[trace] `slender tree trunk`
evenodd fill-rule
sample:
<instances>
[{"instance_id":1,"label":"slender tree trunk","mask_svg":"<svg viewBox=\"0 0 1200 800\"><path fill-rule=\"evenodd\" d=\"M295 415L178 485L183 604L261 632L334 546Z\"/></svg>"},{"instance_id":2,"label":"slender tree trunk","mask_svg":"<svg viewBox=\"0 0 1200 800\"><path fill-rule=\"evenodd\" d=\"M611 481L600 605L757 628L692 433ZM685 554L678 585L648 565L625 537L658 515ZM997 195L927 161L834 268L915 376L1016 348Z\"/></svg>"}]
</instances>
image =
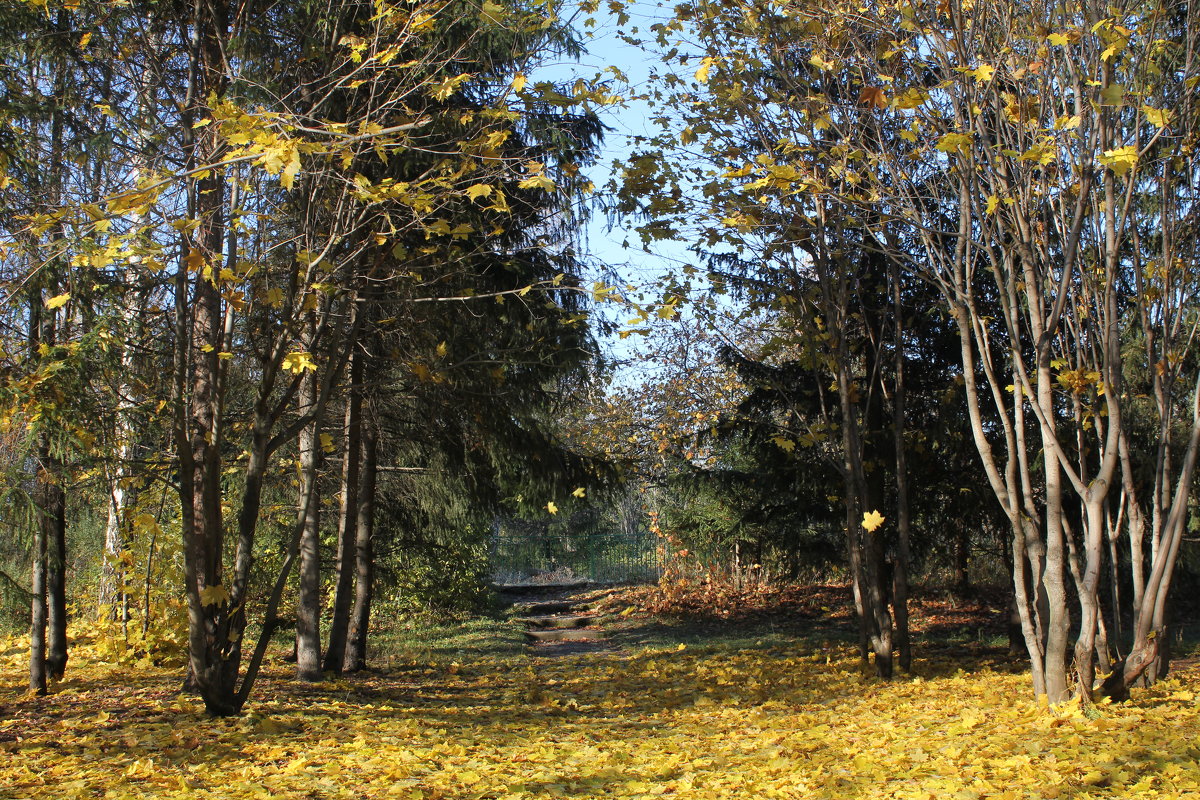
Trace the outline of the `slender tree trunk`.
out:
<instances>
[{"instance_id":1,"label":"slender tree trunk","mask_svg":"<svg viewBox=\"0 0 1200 800\"><path fill-rule=\"evenodd\" d=\"M301 525L302 530L299 548L299 596L297 606L296 636L297 678L303 681L320 681L323 676L320 660L320 614L321 606L319 502L306 502L315 482L320 453L320 415L300 433L299 446L301 479L299 493L298 507L306 509ZM302 413L310 409L316 401L316 376L310 371L302 378L299 402Z\"/></svg>"},{"instance_id":2,"label":"slender tree trunk","mask_svg":"<svg viewBox=\"0 0 1200 800\"><path fill-rule=\"evenodd\" d=\"M52 445L49 433L43 430L38 436L35 502L37 506L33 569L31 579L34 596L32 603L30 684L33 691L44 694L47 679L60 680L64 676L67 660L65 496L62 486L62 464ZM44 264L34 271L35 278L30 288L29 349L31 363L44 366L48 358L43 348L52 348L60 338L59 311L44 308L43 290L50 296L57 294L61 257L51 250ZM64 114L59 104L66 92L66 65L55 62L51 68L54 91L49 123L49 144L45 186L47 206L55 209L62 203L63 194ZM64 37L69 28L69 12L60 8L55 17L55 32ZM61 223L51 228L53 238L65 242L66 233Z\"/></svg>"},{"instance_id":3,"label":"slender tree trunk","mask_svg":"<svg viewBox=\"0 0 1200 800\"><path fill-rule=\"evenodd\" d=\"M1112 636L1108 643L1119 654L1124 648L1122 611L1122 598L1120 588L1120 558L1117 546L1125 515L1125 508L1129 497L1122 491L1116 521L1111 520L1111 510L1107 520L1109 567L1109 595L1113 626Z\"/></svg>"},{"instance_id":4,"label":"slender tree trunk","mask_svg":"<svg viewBox=\"0 0 1200 800\"><path fill-rule=\"evenodd\" d=\"M1128 688L1144 678L1152 682L1164 676L1168 668L1167 615L1167 599L1186 524L1190 489L1200 451L1200 376L1192 392L1192 427L1169 509L1165 515L1161 541L1153 556L1151 572L1146 582L1142 603L1136 610L1133 645L1130 654L1117 665L1101 687L1102 694L1118 699L1128 697Z\"/></svg>"},{"instance_id":5,"label":"slender tree trunk","mask_svg":"<svg viewBox=\"0 0 1200 800\"><path fill-rule=\"evenodd\" d=\"M120 609L123 624L127 622L129 578L126 565L122 560L128 545L127 538L129 509L136 505L136 491L127 485L131 476L130 464L136 434L130 418L133 402L129 399L134 389L128 383L122 382L117 389L118 401L113 428L115 443L112 466L107 470L108 496L104 546L104 556L99 592L99 611L113 619ZM134 337L139 338L144 330L143 320L146 312L144 292L139 294ZM135 368L132 348L125 347L121 360L122 372L130 376Z\"/></svg>"},{"instance_id":6,"label":"slender tree trunk","mask_svg":"<svg viewBox=\"0 0 1200 800\"><path fill-rule=\"evenodd\" d=\"M355 599L350 624L343 670L347 672L357 671L365 668L371 604L373 595L374 561L373 539L379 432L373 417L363 426L363 459L358 496L355 555L357 571L355 589Z\"/></svg>"},{"instance_id":7,"label":"slender tree trunk","mask_svg":"<svg viewBox=\"0 0 1200 800\"><path fill-rule=\"evenodd\" d=\"M1066 590L1067 558L1064 525L1062 466L1056 457L1057 440L1056 433L1050 426L1056 418L1054 406L1054 381L1048 340L1043 338L1038 311L1034 314L1032 336L1041 343L1037 357L1037 396L1031 400L1040 407L1039 430L1044 458L1046 570L1045 583L1050 608L1044 658L1047 696L1051 705L1063 702L1070 697L1067 656L1071 622ZM1027 287L1027 297L1030 304L1040 309L1042 299ZM1026 267L1026 281L1035 280L1031 266Z\"/></svg>"},{"instance_id":8,"label":"slender tree trunk","mask_svg":"<svg viewBox=\"0 0 1200 800\"><path fill-rule=\"evenodd\" d=\"M895 643L900 668L910 673L912 656L909 629L908 596L909 592L910 534L911 527L905 434L906 426L906 399L903 307L898 264L893 259L890 263L892 283L892 300L894 320L894 373L893 431L896 465L897 523L897 546L892 589L895 624Z\"/></svg>"},{"instance_id":9,"label":"slender tree trunk","mask_svg":"<svg viewBox=\"0 0 1200 800\"><path fill-rule=\"evenodd\" d=\"M882 550L877 533L865 531L860 524L867 500L856 404L852 400L852 389L848 371L850 364L847 352L845 360L840 359L837 378L842 411L842 438L847 514L846 520L856 604L860 619L860 638L865 637L875 658L874 668L879 677L890 678L893 671L893 647L891 618L887 608L881 572Z\"/></svg>"},{"instance_id":10,"label":"slender tree trunk","mask_svg":"<svg viewBox=\"0 0 1200 800\"><path fill-rule=\"evenodd\" d=\"M951 589L957 596L964 597L970 592L969 565L969 533L964 525L959 522L954 525L952 548L952 560Z\"/></svg>"},{"instance_id":11,"label":"slender tree trunk","mask_svg":"<svg viewBox=\"0 0 1200 800\"><path fill-rule=\"evenodd\" d=\"M189 670L210 714L224 716L237 713L234 701L238 663L224 656L227 645L226 617L230 610L228 587L223 585L224 532L221 508L219 358L222 349L221 296L211 276L221 268L225 243L225 178L223 170L213 168L194 177L188 185L188 216L197 222L194 236L185 232L182 239L177 287L177 323L191 314L188 329L176 331L183 340L183 359L176 357L177 382L190 383L183 419L178 418L176 435L182 473L179 484L185 567L189 606ZM224 145L211 126L195 131L192 124L206 115L211 97L221 97L225 86L224 45L228 40L229 8L226 2L193 2L191 20L195 44L191 66L191 81L182 117L183 142L189 170L218 162Z\"/></svg>"},{"instance_id":12,"label":"slender tree trunk","mask_svg":"<svg viewBox=\"0 0 1200 800\"><path fill-rule=\"evenodd\" d=\"M362 396L361 391L363 363L362 356L357 347L351 356L350 373L350 385L345 412L343 470L337 558L337 575L333 610L329 633L329 641L323 664L324 670L339 673L343 670L346 652L346 644L353 598L353 583L356 571L355 558L357 534L356 530L361 449L362 420L361 416Z\"/></svg>"},{"instance_id":13,"label":"slender tree trunk","mask_svg":"<svg viewBox=\"0 0 1200 800\"><path fill-rule=\"evenodd\" d=\"M98 611L112 620L118 612L126 583L125 571L121 563L121 558L126 546L122 530L126 500L126 490L122 483L120 472L115 470L109 481L110 486L108 497L104 545L104 555L98 597Z\"/></svg>"},{"instance_id":14,"label":"slender tree trunk","mask_svg":"<svg viewBox=\"0 0 1200 800\"><path fill-rule=\"evenodd\" d=\"M46 660L48 676L54 680L63 680L68 658L66 595L66 511L65 494L61 485L57 482L58 476L54 476L56 482L47 486L47 506L41 520L50 528L47 532L47 576L46 580L48 621L47 633L48 645Z\"/></svg>"},{"instance_id":15,"label":"slender tree trunk","mask_svg":"<svg viewBox=\"0 0 1200 800\"><path fill-rule=\"evenodd\" d=\"M31 576L31 593L32 597L30 638L29 687L32 692L41 695L46 694L48 678L46 659L47 653L47 598L46 594L47 574L47 543L46 528L41 519L44 512L38 508L36 512L38 518L34 526L33 562Z\"/></svg>"}]
</instances>

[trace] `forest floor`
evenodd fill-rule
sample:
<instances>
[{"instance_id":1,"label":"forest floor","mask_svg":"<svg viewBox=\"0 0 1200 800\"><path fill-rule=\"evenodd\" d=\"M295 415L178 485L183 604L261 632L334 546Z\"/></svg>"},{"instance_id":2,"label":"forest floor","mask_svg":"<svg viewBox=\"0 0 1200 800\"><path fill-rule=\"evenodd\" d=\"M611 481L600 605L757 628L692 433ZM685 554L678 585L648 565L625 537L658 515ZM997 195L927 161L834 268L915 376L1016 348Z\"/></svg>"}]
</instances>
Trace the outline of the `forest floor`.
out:
<instances>
[{"instance_id":1,"label":"forest floor","mask_svg":"<svg viewBox=\"0 0 1200 800\"><path fill-rule=\"evenodd\" d=\"M26 654L19 639L0 643L0 798L546 798L938 798L1200 798L1200 669L1188 659L1167 679L1124 704L1044 709L1033 703L1024 663L1008 655L1003 616L987 604L937 596L914 603L915 659L913 674L882 682L860 668L841 587L818 587L793 596L763 587L735 591L693 587L690 591L639 589L583 597L608 613L606 649L549 657L524 644L520 626L506 618L393 631L373 670L318 685L296 684L289 665L274 658L241 718L209 719L196 698L178 695L179 668L105 661L94 641L75 640L68 680L40 699L22 693Z\"/></svg>"}]
</instances>

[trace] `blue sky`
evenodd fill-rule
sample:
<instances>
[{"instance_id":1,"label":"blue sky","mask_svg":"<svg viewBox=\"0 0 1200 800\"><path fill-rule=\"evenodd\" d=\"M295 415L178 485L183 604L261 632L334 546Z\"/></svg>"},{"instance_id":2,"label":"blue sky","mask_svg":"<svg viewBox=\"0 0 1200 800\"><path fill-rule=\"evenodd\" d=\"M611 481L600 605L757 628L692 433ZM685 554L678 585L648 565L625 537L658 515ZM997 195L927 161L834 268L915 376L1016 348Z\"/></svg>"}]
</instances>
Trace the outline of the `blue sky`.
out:
<instances>
[{"instance_id":1,"label":"blue sky","mask_svg":"<svg viewBox=\"0 0 1200 800\"><path fill-rule=\"evenodd\" d=\"M541 73L555 78L576 77L588 78L607 73L616 93L626 97L646 91L655 59L653 55L625 42L620 37L616 18L603 8L591 16L594 25L584 25L588 15L581 13L575 22L586 40L587 53L578 61L547 65ZM640 288L651 284L674 265L694 260L679 243L659 243L653 252L644 251L630 221L609 221L598 207L592 215L585 234L585 243L593 268L593 278L599 278L603 273L614 272L624 281ZM631 100L602 111L603 122L609 129L597 164L588 170L589 176L601 194L613 175L612 163L627 157L635 148L636 136L648 137L658 132L650 121L650 108L643 101ZM669 4L634 1L625 10L631 19L620 31L647 36L651 25L673 13ZM634 355L633 348L642 342L639 336L624 340L613 335L603 343L613 358L626 360ZM610 320L623 324L632 314L626 310L610 307L600 311ZM628 83L623 85L612 74L610 67L618 68Z\"/></svg>"}]
</instances>

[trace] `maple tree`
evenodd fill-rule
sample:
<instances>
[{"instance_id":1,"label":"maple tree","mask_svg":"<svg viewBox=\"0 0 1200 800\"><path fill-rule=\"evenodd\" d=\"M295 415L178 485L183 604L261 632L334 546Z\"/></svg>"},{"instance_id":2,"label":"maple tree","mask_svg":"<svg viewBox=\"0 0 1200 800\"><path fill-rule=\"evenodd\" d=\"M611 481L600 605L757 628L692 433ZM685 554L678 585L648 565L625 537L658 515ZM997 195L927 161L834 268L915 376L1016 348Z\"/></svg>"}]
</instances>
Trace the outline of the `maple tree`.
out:
<instances>
[{"instance_id":1,"label":"maple tree","mask_svg":"<svg viewBox=\"0 0 1200 800\"><path fill-rule=\"evenodd\" d=\"M861 488L861 438L855 377L877 372L852 358L849 337L863 320L849 303L856 259L880 259L890 270L933 285L959 336L960 372L973 437L990 486L1010 521L1015 595L1033 668L1034 692L1057 703L1067 699L1072 676L1082 697L1093 695L1096 671L1109 672L1110 648L1098 598L1107 532L1127 520L1133 570L1135 627L1130 657L1117 663L1102 691L1120 696L1128 684L1162 668L1166 600L1194 475L1197 423L1195 392L1174 367L1188 360L1191 230L1194 176L1194 8L1152 3L1013 6L1009 3L856 5L822 1L790 5L687 3L652 30L668 66L656 91L670 99L662 136L628 163L623 192L629 206L649 215L642 229L648 240L681 235L698 209L711 214L697 238L721 261L771 265L761 288L782 296L778 314L812 303L822 328L809 335L827 343L841 408L844 474ZM1124 383L1131 338L1148 345L1136 368L1160 381L1152 413L1161 423L1141 452L1154 453L1151 485L1146 483L1122 411L1146 403ZM863 489L847 485L847 526L852 558L858 520L871 509ZM861 609L879 636L889 628L878 596ZM868 547L861 586L869 594L877 587ZM1141 556L1147 535L1155 545L1152 567ZM874 644L877 661L889 649L883 640Z\"/></svg>"},{"instance_id":2,"label":"maple tree","mask_svg":"<svg viewBox=\"0 0 1200 800\"><path fill-rule=\"evenodd\" d=\"M391 358L399 379L373 387L367 398L449 383L436 364L455 362L446 341L456 321L494 347L480 358L497 402L468 412L481 422L512 415L521 392L587 361L591 347L569 259L554 252L571 234L573 207L588 185L580 170L599 129L586 105L604 98L583 85L575 98L525 77L540 57L575 48L551 8L491 2L397 7L352 3L275 12L254 2L182 6L71 4L48 15L63 51L40 60L87 99L89 124L61 141L64 95L46 104L36 74L29 100L50 143L5 162L5 202L14 209L23 192L35 197L5 231L11 241L47 245L54 257L40 264L34 250L5 249L10 292L29 299L29 329L44 340L22 364L37 380L8 382L7 424L22 425L29 410L95 446L102 427L108 497L106 598L128 623L131 546L139 513L136 487L148 480L170 480L178 490L190 642L189 680L215 714L236 713L245 702L271 636L293 562L304 561L309 611L319 555L318 482L326 410L348 386L341 575L359 574L356 604L340 580L335 630L350 636L351 653L329 647L329 667L361 666L370 611L373 454L379 427L367 426L362 500L355 500L359 396L364 396L364 374ZM104 314L103 375L129 374L85 396L99 412L91 425L45 414L56 405L25 391L81 359L98 310ZM281 456L296 444L302 458L293 525L264 501L290 480ZM63 573L61 549L35 561L35 599ZM46 191L35 183L37 167L49 160L78 194ZM266 614L260 638L242 674L243 642L252 610ZM43 499L46 537L63 530L63 504ZM83 144L100 129L111 160L93 165ZM272 575L263 574L263 530L280 546ZM66 629L62 603L51 604L52 641ZM529 313L479 314L510 297ZM68 478L47 469L42 492L61 492ZM113 276L108 297L94 296L92 274ZM495 335L518 317L525 334ZM165 427L170 441L155 441L146 430ZM419 345L380 350L407 337ZM464 313L413 313L454 306ZM48 662L37 649L31 669ZM481 432L498 440L516 431Z\"/></svg>"}]
</instances>

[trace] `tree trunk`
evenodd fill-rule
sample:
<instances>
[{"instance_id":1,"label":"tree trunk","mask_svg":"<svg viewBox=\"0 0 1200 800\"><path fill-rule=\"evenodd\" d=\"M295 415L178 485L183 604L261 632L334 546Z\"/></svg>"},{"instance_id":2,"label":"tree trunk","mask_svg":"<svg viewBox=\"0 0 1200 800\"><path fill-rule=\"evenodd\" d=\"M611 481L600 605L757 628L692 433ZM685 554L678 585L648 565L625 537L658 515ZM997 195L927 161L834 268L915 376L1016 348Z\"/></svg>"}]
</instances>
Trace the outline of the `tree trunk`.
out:
<instances>
[{"instance_id":1,"label":"tree trunk","mask_svg":"<svg viewBox=\"0 0 1200 800\"><path fill-rule=\"evenodd\" d=\"M952 562L951 589L958 597L965 597L970 591L969 566L969 544L970 538L968 530L961 522L955 525L953 543Z\"/></svg>"},{"instance_id":2,"label":"tree trunk","mask_svg":"<svg viewBox=\"0 0 1200 800\"><path fill-rule=\"evenodd\" d=\"M892 598L895 623L895 643L900 668L910 673L912 656L909 629L908 596L909 592L910 534L911 527L905 434L906 397L904 339L905 334L899 269L894 260L890 260L894 325L894 373L893 431L896 466L897 526L897 545L893 576Z\"/></svg>"},{"instance_id":3,"label":"tree trunk","mask_svg":"<svg viewBox=\"0 0 1200 800\"><path fill-rule=\"evenodd\" d=\"M98 611L112 620L118 612L124 592L124 587L127 582L124 569L120 560L126 546L122 530L126 504L126 490L122 483L120 471L116 471L109 479L109 486L102 569L98 594Z\"/></svg>"},{"instance_id":4,"label":"tree trunk","mask_svg":"<svg viewBox=\"0 0 1200 800\"><path fill-rule=\"evenodd\" d=\"M1163 525L1160 544L1153 554L1151 572L1145 584L1145 593L1135 614L1133 648L1124 660L1116 664L1113 672L1101 687L1102 694L1118 699L1128 697L1128 688L1143 679L1151 682L1165 676L1169 657L1166 636L1167 599L1186 524L1190 488L1200 451L1200 376L1192 394L1192 425L1187 447L1176 483L1171 503Z\"/></svg>"},{"instance_id":5,"label":"tree trunk","mask_svg":"<svg viewBox=\"0 0 1200 800\"><path fill-rule=\"evenodd\" d=\"M42 516L42 523L48 526L46 538L47 548L46 580L47 602L47 649L46 660L48 676L54 680L63 680L68 658L66 597L66 537L65 494L56 476L51 476L56 482L46 485L46 507Z\"/></svg>"},{"instance_id":6,"label":"tree trunk","mask_svg":"<svg viewBox=\"0 0 1200 800\"><path fill-rule=\"evenodd\" d=\"M65 538L65 497L61 484L61 462L53 452L49 432L44 429L38 435L36 486L35 491L36 525L31 583L33 590L31 632L30 687L37 694L45 694L47 678L59 681L65 673L67 658L65 578L66 553ZM44 264L32 272L34 279L30 288L29 343L30 361L40 370L49 360L43 348L52 347L59 337L58 311L44 307L43 291L48 289L48 297L57 294L60 255L48 255ZM59 104L66 93L67 67L60 62L53 65L53 97L50 116L49 145L45 202L53 209L61 204L63 194L64 115ZM56 14L54 28L58 35L65 36L69 26L68 12L62 8ZM52 235L59 240L65 240L65 230L60 222L51 228Z\"/></svg>"},{"instance_id":7,"label":"tree trunk","mask_svg":"<svg viewBox=\"0 0 1200 800\"><path fill-rule=\"evenodd\" d=\"M31 592L32 598L30 640L29 685L31 691L41 696L46 693L48 680L46 659L47 649L47 599L46 594L47 572L47 530L41 519L44 513L40 509L36 512L38 517L34 530L33 561L31 575Z\"/></svg>"},{"instance_id":8,"label":"tree trunk","mask_svg":"<svg viewBox=\"0 0 1200 800\"><path fill-rule=\"evenodd\" d=\"M134 404L130 398L134 390L130 384L122 382L117 391L118 401L113 428L115 440L112 466L107 470L108 496L104 546L104 557L99 592L99 611L112 619L120 612L122 622L128 622L128 585L131 579L127 574L128 565L122 562L128 544L126 536L129 524L129 510L136 505L136 491L127 484L132 473L129 467L136 435L130 417ZM139 338L144 333L145 293L139 293L135 337ZM135 368L132 348L127 346L122 354L122 371L130 376Z\"/></svg>"},{"instance_id":9,"label":"tree trunk","mask_svg":"<svg viewBox=\"0 0 1200 800\"><path fill-rule=\"evenodd\" d=\"M194 28L192 75L181 123L188 170L198 170L188 185L188 217L197 223L194 236L184 231L179 257L177 288L177 325L190 314L190 325L176 331L184 351L176 356L176 391L190 383L182 418L178 417L176 435L181 467L179 488L182 511L181 518L189 608L189 668L210 715L225 716L236 713L235 696L238 663L225 657L225 617L229 609L229 591L223 584L224 533L221 507L219 357L222 348L221 297L211 275L221 268L225 241L225 177L222 169L199 170L201 166L218 162L224 145L211 125L196 133L192 124L207 115L210 98L220 98L225 85L223 51L228 38L228 6L226 2L202 3L195 1L190 22Z\"/></svg>"},{"instance_id":10,"label":"tree trunk","mask_svg":"<svg viewBox=\"0 0 1200 800\"><path fill-rule=\"evenodd\" d=\"M360 479L356 526L356 546L355 551L357 572L355 588L355 600L351 618L343 669L346 673L365 669L371 604L373 593L374 561L373 538L379 431L375 420L369 420L363 430L363 462Z\"/></svg>"},{"instance_id":11,"label":"tree trunk","mask_svg":"<svg viewBox=\"0 0 1200 800\"><path fill-rule=\"evenodd\" d=\"M351 357L350 372L350 384L345 412L343 470L337 558L337 575L333 610L329 633L329 641L323 664L325 671L341 673L345 661L347 637L353 598L353 583L356 571L355 558L357 535L356 530L361 449L362 422L361 417L362 396L361 392L363 359L357 347Z\"/></svg>"},{"instance_id":12,"label":"tree trunk","mask_svg":"<svg viewBox=\"0 0 1200 800\"><path fill-rule=\"evenodd\" d=\"M321 607L319 502L306 502L306 498L311 495L320 456L320 414L300 433L299 448L301 480L299 491L298 507L306 509L301 526L302 530L299 549L299 596L297 605L296 634L297 678L303 681L320 681L323 676L320 657L320 617ZM302 378L299 401L301 413L311 409L316 400L316 375L310 372Z\"/></svg>"}]
</instances>

